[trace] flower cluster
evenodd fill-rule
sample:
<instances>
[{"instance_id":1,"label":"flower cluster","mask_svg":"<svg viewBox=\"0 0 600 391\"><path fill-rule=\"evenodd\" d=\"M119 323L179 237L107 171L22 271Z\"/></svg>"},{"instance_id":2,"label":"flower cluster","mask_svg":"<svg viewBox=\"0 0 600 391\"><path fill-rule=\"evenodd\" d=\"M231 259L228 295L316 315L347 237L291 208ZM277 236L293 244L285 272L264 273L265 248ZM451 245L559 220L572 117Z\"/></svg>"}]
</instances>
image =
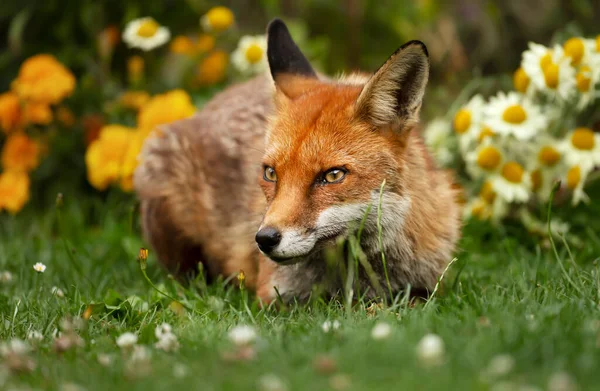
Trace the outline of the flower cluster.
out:
<instances>
[{"instance_id":1,"label":"flower cluster","mask_svg":"<svg viewBox=\"0 0 600 391\"><path fill-rule=\"evenodd\" d=\"M0 173L0 211L5 210L13 214L19 211L29 199L30 185L29 173L38 167L44 147L43 142L30 136L28 131L36 127L50 125L55 118L64 125L72 125L73 116L69 109L58 105L73 93L76 82L72 73L53 56L46 54L38 54L24 61L15 80L11 83L11 90L0 95L0 136L4 135L5 139L2 147L1 158L2 171Z\"/></svg>"},{"instance_id":2,"label":"flower cluster","mask_svg":"<svg viewBox=\"0 0 600 391\"><path fill-rule=\"evenodd\" d=\"M137 158L146 137L160 125L189 117L196 111L189 95L182 90L174 90L164 94L160 94L150 98L142 104L137 115L137 128L131 128L116 124L104 126L100 131L98 138L91 143L86 152L85 158L88 180L93 187L99 190L104 190L113 184L119 184L124 191L131 191L133 173L138 163Z\"/></svg>"},{"instance_id":3,"label":"flower cluster","mask_svg":"<svg viewBox=\"0 0 600 391\"><path fill-rule=\"evenodd\" d=\"M547 47L532 43L522 56L522 63L513 76L514 91L500 92L486 101L479 94L454 113L452 125L437 120L426 130L425 139L442 164L449 164L454 156L450 148L453 132L456 138L455 144L476 193L468 202L465 209L465 216L486 220L498 221L510 215L521 217L529 216L524 207L544 203L549 200L555 180L561 180L560 196L569 197L573 205L589 201L583 189L591 173L600 166L600 135L592 129L586 115L597 101L600 76L600 35L596 40L577 37L569 39L562 45Z\"/></svg>"}]
</instances>

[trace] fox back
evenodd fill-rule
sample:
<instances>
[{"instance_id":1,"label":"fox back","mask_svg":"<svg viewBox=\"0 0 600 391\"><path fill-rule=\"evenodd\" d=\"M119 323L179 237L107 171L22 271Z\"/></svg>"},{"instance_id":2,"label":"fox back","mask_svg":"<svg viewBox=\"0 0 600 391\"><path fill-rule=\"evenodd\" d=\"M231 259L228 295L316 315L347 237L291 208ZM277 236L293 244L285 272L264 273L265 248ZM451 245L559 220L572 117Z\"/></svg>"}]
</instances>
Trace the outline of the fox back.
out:
<instances>
[{"instance_id":1,"label":"fox back","mask_svg":"<svg viewBox=\"0 0 600 391\"><path fill-rule=\"evenodd\" d=\"M193 118L170 125L146 142L134 180L142 207L142 223L146 237L157 251L159 259L173 272L182 273L195 269L198 263L204 265L210 276L231 275L244 269L248 283L263 301L272 301L278 293L284 300L307 299L316 286L334 296L345 282L336 271L347 266L342 258L328 263L327 252L338 247L339 239L354 236L360 245L361 268L356 278L361 291L371 297L391 291L393 295L408 287L430 290L450 260L460 233L459 207L449 174L438 169L423 144L418 127L419 112L428 78L429 64L426 48L421 42L413 41L399 48L373 76L354 75L336 80L324 80L318 76L293 41L284 23L276 19L268 27L268 55L271 77L260 77L229 89L218 96Z\"/></svg>"}]
</instances>

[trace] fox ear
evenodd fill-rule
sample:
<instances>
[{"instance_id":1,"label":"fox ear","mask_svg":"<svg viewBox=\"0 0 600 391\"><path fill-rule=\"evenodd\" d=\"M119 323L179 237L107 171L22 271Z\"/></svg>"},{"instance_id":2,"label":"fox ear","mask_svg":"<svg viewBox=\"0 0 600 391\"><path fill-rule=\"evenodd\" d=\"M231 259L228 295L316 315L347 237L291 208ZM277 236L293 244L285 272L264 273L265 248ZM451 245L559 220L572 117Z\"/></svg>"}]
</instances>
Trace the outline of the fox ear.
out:
<instances>
[{"instance_id":1,"label":"fox ear","mask_svg":"<svg viewBox=\"0 0 600 391\"><path fill-rule=\"evenodd\" d=\"M288 97L293 98L301 93L307 87L306 78L318 80L316 74L309 62L292 39L287 27L282 20L275 18L269 24L267 30L268 39L267 50L267 56L271 74L276 85ZM298 82L302 79L306 82Z\"/></svg>"},{"instance_id":2,"label":"fox ear","mask_svg":"<svg viewBox=\"0 0 600 391\"><path fill-rule=\"evenodd\" d=\"M377 127L386 126L396 127L401 124L418 121L419 113L429 74L429 59L426 47L421 41L410 41L398 49L378 70L365 85L356 102L356 112L360 118Z\"/></svg>"}]
</instances>

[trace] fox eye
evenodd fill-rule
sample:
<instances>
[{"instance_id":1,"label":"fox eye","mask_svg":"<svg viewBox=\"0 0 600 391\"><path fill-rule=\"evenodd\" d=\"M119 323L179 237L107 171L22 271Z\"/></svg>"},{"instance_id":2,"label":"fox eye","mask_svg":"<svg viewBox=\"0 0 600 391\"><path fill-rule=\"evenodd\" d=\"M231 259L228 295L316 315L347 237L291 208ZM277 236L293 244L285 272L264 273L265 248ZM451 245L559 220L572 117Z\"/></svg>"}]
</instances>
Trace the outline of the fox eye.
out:
<instances>
[{"instance_id":1,"label":"fox eye","mask_svg":"<svg viewBox=\"0 0 600 391\"><path fill-rule=\"evenodd\" d=\"M265 166L264 170L264 174L263 177L266 181L271 182L276 182L277 180L277 176L275 171L272 167L268 166Z\"/></svg>"},{"instance_id":2,"label":"fox eye","mask_svg":"<svg viewBox=\"0 0 600 391\"><path fill-rule=\"evenodd\" d=\"M346 170L338 168L334 168L326 172L323 177L323 182L326 183L335 183L340 181L344 178L346 174Z\"/></svg>"}]
</instances>

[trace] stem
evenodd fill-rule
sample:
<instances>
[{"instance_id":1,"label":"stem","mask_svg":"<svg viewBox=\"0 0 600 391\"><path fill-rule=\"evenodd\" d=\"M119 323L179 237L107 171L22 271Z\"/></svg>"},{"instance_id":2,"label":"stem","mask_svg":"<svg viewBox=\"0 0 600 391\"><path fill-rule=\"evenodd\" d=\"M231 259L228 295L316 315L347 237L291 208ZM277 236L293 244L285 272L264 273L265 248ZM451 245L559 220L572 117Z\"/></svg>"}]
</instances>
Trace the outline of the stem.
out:
<instances>
[{"instance_id":1,"label":"stem","mask_svg":"<svg viewBox=\"0 0 600 391\"><path fill-rule=\"evenodd\" d=\"M385 178L380 188L380 191L378 207L378 217L377 221L378 233L378 237L379 249L381 253L382 260L386 282L389 291L390 299L394 298L391 285L389 278L387 267L387 263L383 247L382 236L382 230L383 230L381 222L382 216L382 206L383 190L386 183ZM387 302L387 298L385 301Z\"/></svg>"},{"instance_id":2,"label":"stem","mask_svg":"<svg viewBox=\"0 0 600 391\"><path fill-rule=\"evenodd\" d=\"M191 312L196 312L196 311L187 305L178 300L172 296L161 290L157 287L155 285L148 276L145 269L146 268L140 267L141 272L145 279L152 288L160 294L166 297L179 304L186 309Z\"/></svg>"}]
</instances>

